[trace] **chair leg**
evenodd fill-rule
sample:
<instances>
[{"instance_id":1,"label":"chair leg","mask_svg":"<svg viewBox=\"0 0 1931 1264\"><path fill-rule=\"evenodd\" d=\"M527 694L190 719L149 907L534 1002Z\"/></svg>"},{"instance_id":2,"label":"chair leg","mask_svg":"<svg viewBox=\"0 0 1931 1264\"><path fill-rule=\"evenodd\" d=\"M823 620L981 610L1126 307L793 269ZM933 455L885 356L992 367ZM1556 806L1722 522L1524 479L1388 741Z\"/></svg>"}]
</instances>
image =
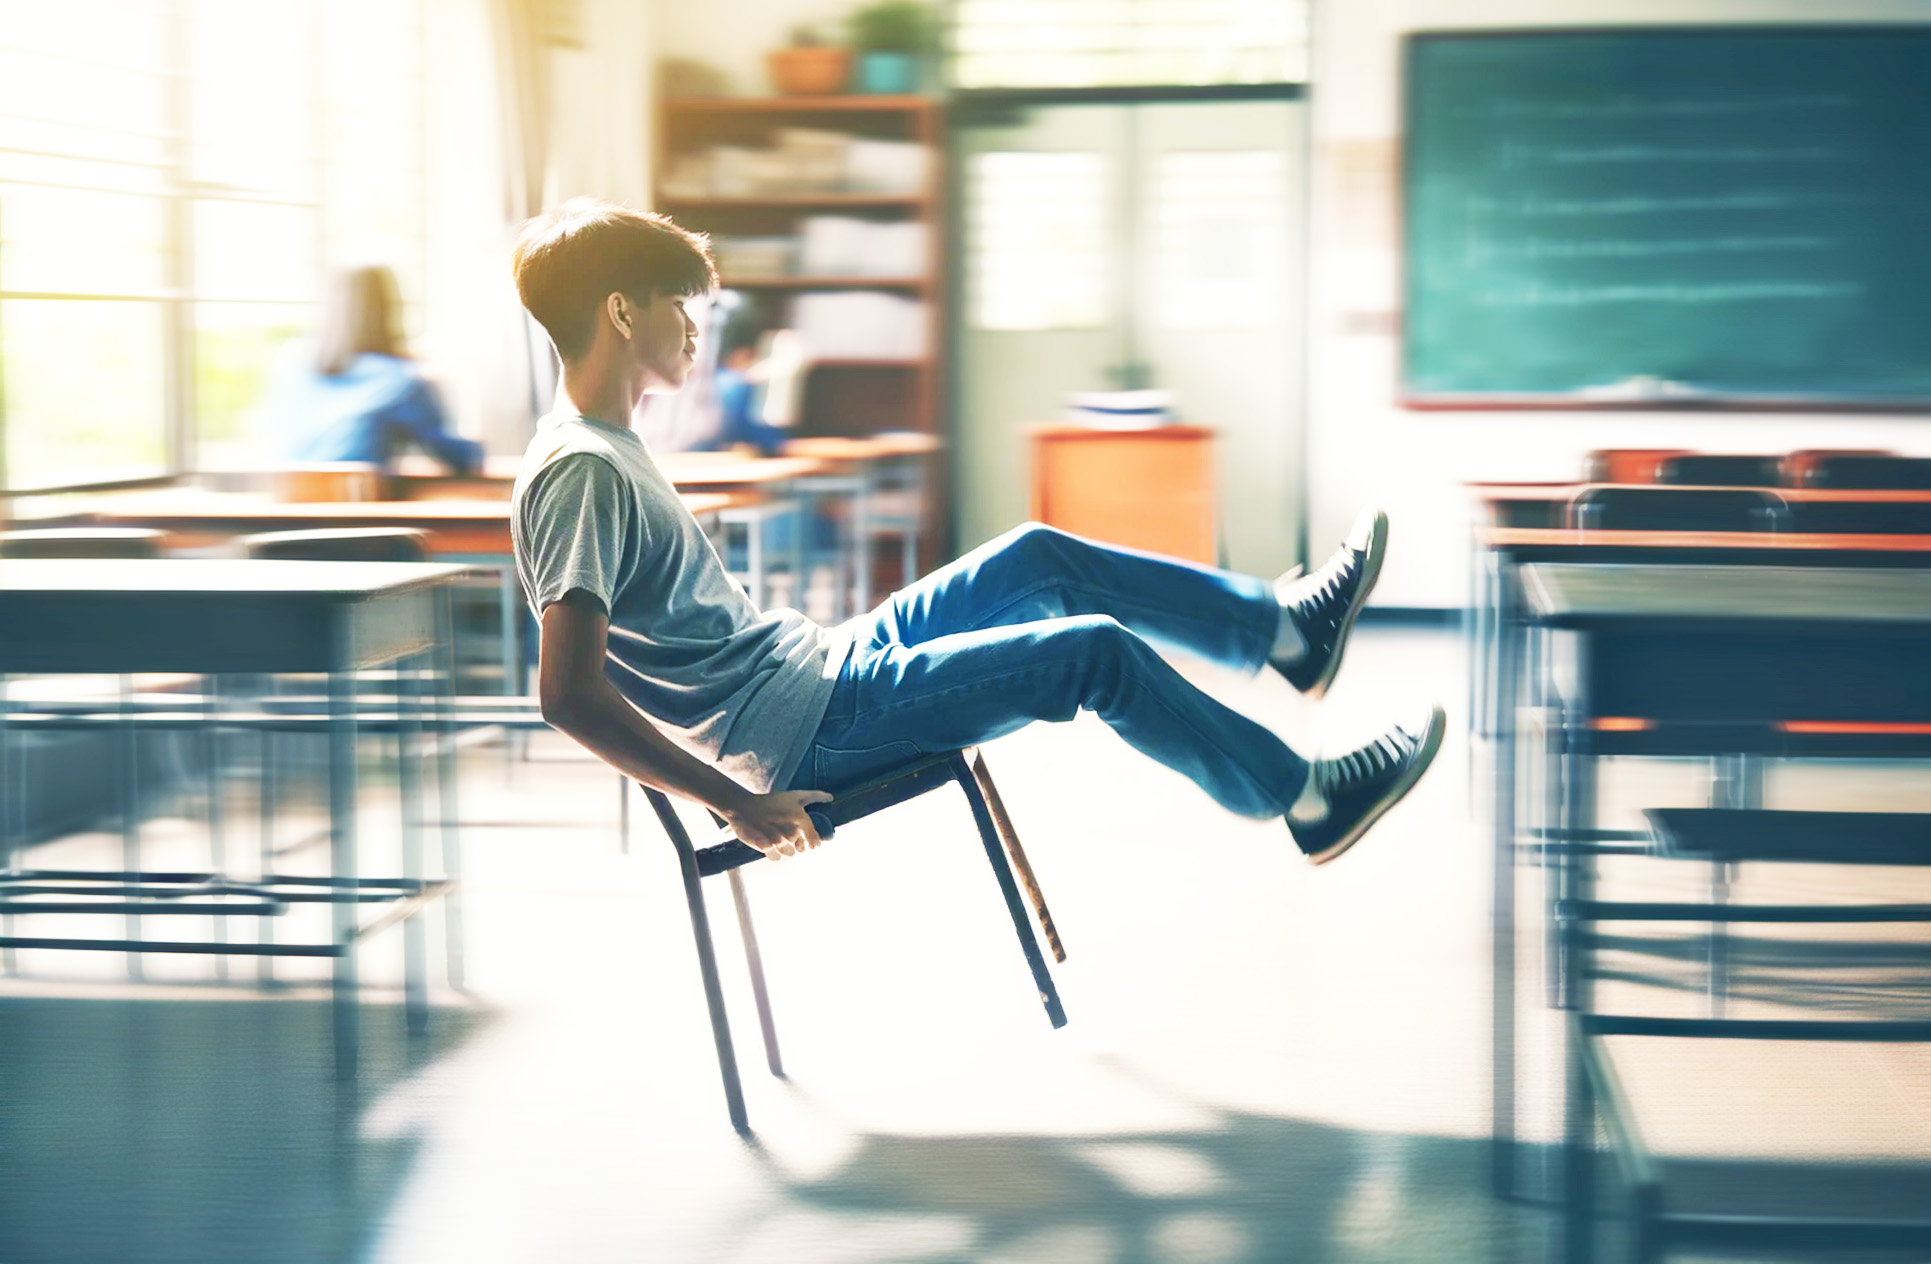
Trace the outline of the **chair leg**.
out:
<instances>
[{"instance_id":1,"label":"chair leg","mask_svg":"<svg viewBox=\"0 0 1931 1264\"><path fill-rule=\"evenodd\" d=\"M973 776L987 804L990 814L1020 881L1033 907L1036 917L1057 962L1064 963L1067 957L1039 884L991 777L982 753L975 749L970 756Z\"/></svg>"},{"instance_id":2,"label":"chair leg","mask_svg":"<svg viewBox=\"0 0 1931 1264\"><path fill-rule=\"evenodd\" d=\"M950 758L954 777L967 797L987 855L998 881L1023 952L1034 977L1038 994L1053 1027L1065 1026L1066 1019L1057 991L1035 938L989 807L964 753L956 752Z\"/></svg>"},{"instance_id":3,"label":"chair leg","mask_svg":"<svg viewBox=\"0 0 1931 1264\"><path fill-rule=\"evenodd\" d=\"M668 799L659 791L644 786L646 796L677 851L718 1058L729 1115L734 1128L742 1134L750 1130L736 1062L694 850L689 837Z\"/></svg>"},{"instance_id":4,"label":"chair leg","mask_svg":"<svg viewBox=\"0 0 1931 1264\"><path fill-rule=\"evenodd\" d=\"M737 915L769 1069L772 1075L781 1078L785 1075L782 1064L758 945L740 868L727 871Z\"/></svg>"}]
</instances>

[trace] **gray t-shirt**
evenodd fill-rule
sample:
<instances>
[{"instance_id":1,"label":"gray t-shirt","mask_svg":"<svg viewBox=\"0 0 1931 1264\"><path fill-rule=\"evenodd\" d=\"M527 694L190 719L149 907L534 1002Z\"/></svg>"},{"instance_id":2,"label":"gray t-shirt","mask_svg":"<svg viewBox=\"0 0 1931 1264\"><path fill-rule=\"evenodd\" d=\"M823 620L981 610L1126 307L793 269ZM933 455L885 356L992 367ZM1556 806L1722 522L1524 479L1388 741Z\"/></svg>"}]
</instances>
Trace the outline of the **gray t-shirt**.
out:
<instances>
[{"instance_id":1,"label":"gray t-shirt","mask_svg":"<svg viewBox=\"0 0 1931 1264\"><path fill-rule=\"evenodd\" d=\"M815 733L851 643L849 633L820 626L792 609L761 613L726 572L712 545L634 432L577 415L558 412L541 419L514 486L511 525L518 579L526 600L537 614L572 590L583 589L601 602L609 616L607 676L625 697L688 748L757 793L786 786Z\"/></svg>"}]
</instances>

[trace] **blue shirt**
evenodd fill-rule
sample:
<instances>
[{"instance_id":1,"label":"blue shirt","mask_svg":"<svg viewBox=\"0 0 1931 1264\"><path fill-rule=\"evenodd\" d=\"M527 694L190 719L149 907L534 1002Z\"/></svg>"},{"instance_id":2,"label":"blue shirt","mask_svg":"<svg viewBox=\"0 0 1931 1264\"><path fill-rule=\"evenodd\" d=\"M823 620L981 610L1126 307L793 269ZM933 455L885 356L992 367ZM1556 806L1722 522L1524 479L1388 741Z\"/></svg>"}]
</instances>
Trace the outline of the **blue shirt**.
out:
<instances>
[{"instance_id":1,"label":"blue shirt","mask_svg":"<svg viewBox=\"0 0 1931 1264\"><path fill-rule=\"evenodd\" d=\"M446 413L434 388L418 374L412 360L367 352L358 355L341 375L327 376L305 367L292 366L278 385L278 411L290 459L302 462L365 462L386 465L413 443L462 473L481 468L482 445L448 432Z\"/></svg>"},{"instance_id":2,"label":"blue shirt","mask_svg":"<svg viewBox=\"0 0 1931 1264\"><path fill-rule=\"evenodd\" d=\"M752 445L764 456L777 456L788 436L781 428L771 426L754 415L763 394L740 372L722 365L715 372L714 387L720 415L721 428L713 438L699 446L699 450L723 450L742 444Z\"/></svg>"}]
</instances>

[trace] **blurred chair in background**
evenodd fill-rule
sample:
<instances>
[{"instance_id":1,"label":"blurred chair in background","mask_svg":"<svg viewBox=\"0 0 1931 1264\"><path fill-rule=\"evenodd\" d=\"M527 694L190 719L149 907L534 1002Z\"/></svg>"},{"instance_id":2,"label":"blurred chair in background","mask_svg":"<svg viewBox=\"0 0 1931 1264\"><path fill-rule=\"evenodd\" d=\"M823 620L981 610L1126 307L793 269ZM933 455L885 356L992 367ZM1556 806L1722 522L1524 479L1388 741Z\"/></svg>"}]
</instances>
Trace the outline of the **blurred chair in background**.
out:
<instances>
[{"instance_id":1,"label":"blurred chair in background","mask_svg":"<svg viewBox=\"0 0 1931 1264\"><path fill-rule=\"evenodd\" d=\"M1717 487L1776 487L1782 485L1782 457L1760 455L1686 453L1664 457L1658 462L1655 482L1662 485Z\"/></svg>"},{"instance_id":2,"label":"blurred chair in background","mask_svg":"<svg viewBox=\"0 0 1931 1264\"><path fill-rule=\"evenodd\" d=\"M1655 483L1657 464L1666 457L1689 454L1685 449L1602 449L1589 452L1585 458L1583 481L1590 483L1628 484L1635 485Z\"/></svg>"},{"instance_id":3,"label":"blurred chair in background","mask_svg":"<svg viewBox=\"0 0 1931 1264\"><path fill-rule=\"evenodd\" d=\"M1571 529L1607 531L1749 532L1790 530L1791 512L1784 498L1771 491L1752 488L1595 486L1583 489L1569 500L1566 523Z\"/></svg>"},{"instance_id":4,"label":"blurred chair in background","mask_svg":"<svg viewBox=\"0 0 1931 1264\"><path fill-rule=\"evenodd\" d=\"M1931 458L1907 457L1888 454L1842 452L1814 454L1801 468L1801 481L1792 485L1810 488L1849 490L1931 490Z\"/></svg>"}]
</instances>

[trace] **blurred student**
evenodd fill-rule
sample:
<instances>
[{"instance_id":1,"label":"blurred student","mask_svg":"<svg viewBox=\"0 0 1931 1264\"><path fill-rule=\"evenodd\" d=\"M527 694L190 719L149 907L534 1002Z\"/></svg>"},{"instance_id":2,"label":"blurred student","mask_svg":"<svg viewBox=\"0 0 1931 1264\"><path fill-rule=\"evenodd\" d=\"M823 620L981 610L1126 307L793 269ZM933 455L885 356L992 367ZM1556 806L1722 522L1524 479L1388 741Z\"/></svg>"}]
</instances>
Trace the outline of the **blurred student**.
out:
<instances>
[{"instance_id":1,"label":"blurred student","mask_svg":"<svg viewBox=\"0 0 1931 1264\"><path fill-rule=\"evenodd\" d=\"M766 422L763 417L765 390L760 373L760 345L769 330L754 304L746 301L731 309L718 335L717 366L714 375L714 395L719 415L719 429L710 439L698 445L698 450L728 450L747 446L765 457L778 456L788 436L784 430Z\"/></svg>"},{"instance_id":2,"label":"blurred student","mask_svg":"<svg viewBox=\"0 0 1931 1264\"><path fill-rule=\"evenodd\" d=\"M1305 695L1324 694L1385 554L1387 517L1370 511L1328 563L1309 576L1272 582L1085 540L1036 524L1019 527L901 590L870 613L828 628L793 610L760 611L728 577L713 547L628 421L645 393L678 391L693 372L698 327L685 305L718 283L705 242L662 217L581 199L526 224L514 255L519 296L555 342L563 371L556 409L540 421L513 493L511 526L519 584L540 622L539 691L544 719L629 777L711 807L743 842L774 858L817 847L821 837L806 808L913 757L985 743L1035 720L1065 720L1090 709L1137 749L1188 777L1234 814L1283 820L1298 850L1317 864L1341 855L1414 785L1437 752L1446 726L1441 707L1422 704L1366 747L1314 760L1194 687L1142 638L1158 639L1250 673L1271 667Z\"/></svg>"},{"instance_id":3,"label":"blurred student","mask_svg":"<svg viewBox=\"0 0 1931 1264\"><path fill-rule=\"evenodd\" d=\"M410 446L421 449L461 474L481 468L482 445L452 433L439 395L408 354L400 331L398 291L394 275L384 266L342 269L331 277L317 330L304 358L285 363L278 374L271 411L281 428L287 458L296 462L364 462L387 466Z\"/></svg>"}]
</instances>

